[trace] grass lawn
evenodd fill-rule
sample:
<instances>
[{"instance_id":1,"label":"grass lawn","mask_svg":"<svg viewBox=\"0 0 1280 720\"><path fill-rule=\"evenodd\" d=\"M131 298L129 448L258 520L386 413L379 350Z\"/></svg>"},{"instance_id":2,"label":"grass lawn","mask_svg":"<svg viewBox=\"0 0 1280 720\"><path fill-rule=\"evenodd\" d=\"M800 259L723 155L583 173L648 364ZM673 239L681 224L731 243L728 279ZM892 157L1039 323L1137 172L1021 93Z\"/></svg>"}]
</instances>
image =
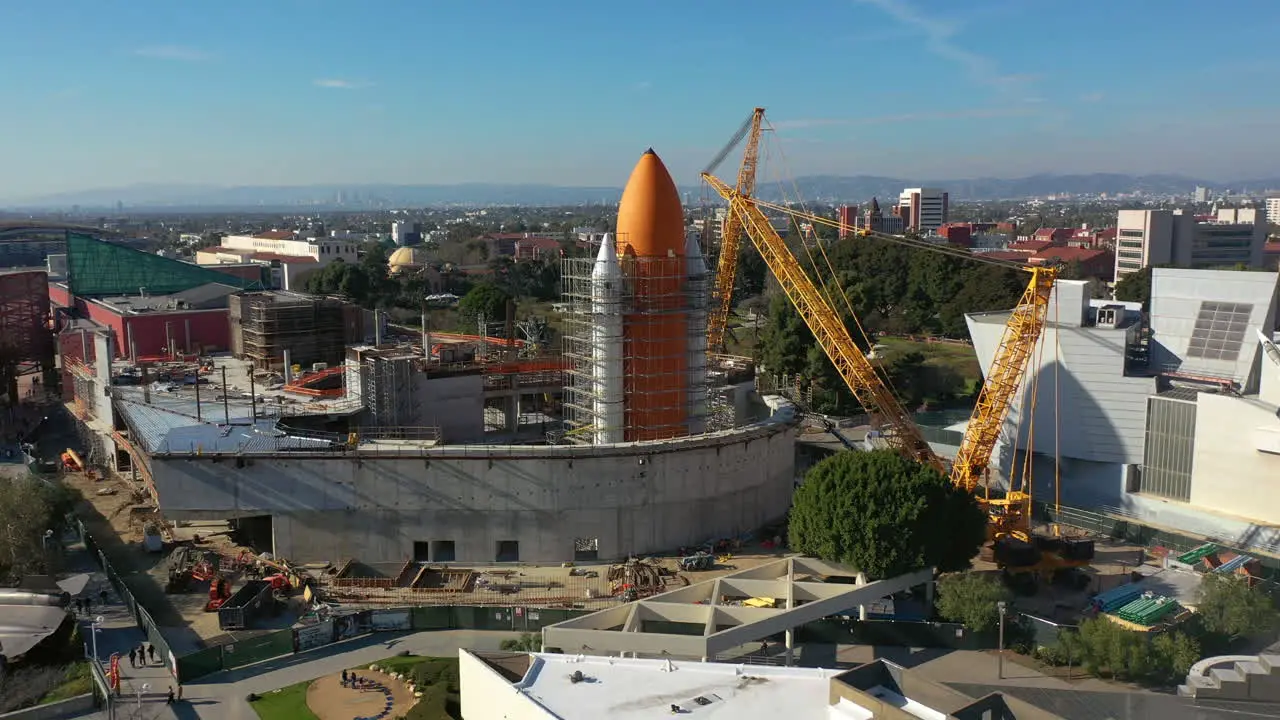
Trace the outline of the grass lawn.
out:
<instances>
[{"instance_id":1,"label":"grass lawn","mask_svg":"<svg viewBox=\"0 0 1280 720\"><path fill-rule=\"evenodd\" d=\"M387 658L373 663L383 671L403 673L415 681L423 695L406 716L409 720L461 720L460 708L457 659L410 655ZM319 720L307 707L306 695L311 680L262 694L251 706L261 720ZM359 672L368 669L366 665L349 669Z\"/></svg>"},{"instance_id":2,"label":"grass lawn","mask_svg":"<svg viewBox=\"0 0 1280 720\"><path fill-rule=\"evenodd\" d=\"M61 683L53 688L41 698L40 704L46 704L60 701L88 693L93 692L93 682L90 665L86 662L78 662L68 667Z\"/></svg>"},{"instance_id":3,"label":"grass lawn","mask_svg":"<svg viewBox=\"0 0 1280 720\"><path fill-rule=\"evenodd\" d=\"M373 663L383 670L403 673L414 681L418 690L424 694L406 716L407 720L461 720L459 691L458 664L456 657L437 657L409 655L392 657Z\"/></svg>"},{"instance_id":4,"label":"grass lawn","mask_svg":"<svg viewBox=\"0 0 1280 720\"><path fill-rule=\"evenodd\" d=\"M311 681L306 681L275 690L261 695L259 699L250 704L261 720L318 720L317 716L308 707L306 697Z\"/></svg>"},{"instance_id":5,"label":"grass lawn","mask_svg":"<svg viewBox=\"0 0 1280 720\"><path fill-rule=\"evenodd\" d=\"M927 343L898 338L876 338L876 344L884 347L880 354L886 364L910 352L920 352L926 359L926 364L949 368L964 379L966 387L971 387L974 383L981 382L981 373L978 359L972 346L958 343Z\"/></svg>"}]
</instances>

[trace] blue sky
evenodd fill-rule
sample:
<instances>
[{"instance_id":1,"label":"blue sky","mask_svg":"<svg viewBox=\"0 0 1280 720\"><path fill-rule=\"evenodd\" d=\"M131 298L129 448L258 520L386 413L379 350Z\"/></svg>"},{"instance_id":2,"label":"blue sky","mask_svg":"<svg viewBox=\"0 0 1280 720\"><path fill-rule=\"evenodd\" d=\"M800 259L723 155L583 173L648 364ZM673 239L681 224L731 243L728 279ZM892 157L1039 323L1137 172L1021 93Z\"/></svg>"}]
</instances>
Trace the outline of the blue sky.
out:
<instances>
[{"instance_id":1,"label":"blue sky","mask_svg":"<svg viewBox=\"0 0 1280 720\"><path fill-rule=\"evenodd\" d=\"M0 52L0 90L9 101L0 124L0 199L137 183L252 184L519 182L621 185L639 153L653 145L682 183L691 181L755 105L764 105L778 133L769 144L769 173L812 174L880 174L912 179L1023 175L1044 172L1173 172L1224 180L1280 175L1280 98L1269 92L1280 64L1273 56L1280 1L1238 0L1222 13L1200 0L791 0L648 0L632 3L580 0L377 0L222 0L215 2L52 0L7 6Z\"/></svg>"}]
</instances>

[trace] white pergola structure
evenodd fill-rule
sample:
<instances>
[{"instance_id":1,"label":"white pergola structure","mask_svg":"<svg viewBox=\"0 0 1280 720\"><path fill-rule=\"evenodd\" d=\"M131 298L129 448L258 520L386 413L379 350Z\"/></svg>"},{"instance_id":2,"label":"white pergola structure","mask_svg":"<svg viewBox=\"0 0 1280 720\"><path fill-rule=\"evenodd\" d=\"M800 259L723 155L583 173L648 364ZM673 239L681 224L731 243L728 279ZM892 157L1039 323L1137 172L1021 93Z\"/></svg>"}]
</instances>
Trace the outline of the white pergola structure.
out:
<instances>
[{"instance_id":1,"label":"white pergola structure","mask_svg":"<svg viewBox=\"0 0 1280 720\"><path fill-rule=\"evenodd\" d=\"M792 659L794 629L817 620L858 608L859 619L866 619L865 605L924 583L931 602L934 573L930 568L888 579L869 582L859 570L810 558L796 556L774 560L758 566L559 623L543 628L542 649L555 648L568 654L658 656L713 659L720 653L785 632L787 665ZM645 632L645 623L657 621L702 626L701 635ZM748 598L773 599L776 607L751 607L739 603ZM828 582L829 578L845 578L853 582Z\"/></svg>"}]
</instances>

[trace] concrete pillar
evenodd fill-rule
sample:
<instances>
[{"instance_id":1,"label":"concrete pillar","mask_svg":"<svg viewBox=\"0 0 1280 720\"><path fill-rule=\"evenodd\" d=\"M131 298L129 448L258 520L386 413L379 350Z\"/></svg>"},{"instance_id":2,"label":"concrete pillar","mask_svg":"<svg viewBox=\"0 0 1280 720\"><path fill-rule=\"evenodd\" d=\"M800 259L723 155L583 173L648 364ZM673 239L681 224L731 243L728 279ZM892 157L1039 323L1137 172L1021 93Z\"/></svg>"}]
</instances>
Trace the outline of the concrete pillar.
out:
<instances>
[{"instance_id":1,"label":"concrete pillar","mask_svg":"<svg viewBox=\"0 0 1280 720\"><path fill-rule=\"evenodd\" d=\"M504 421L505 430L509 432L516 432L519 427L519 393L510 395L505 398L505 423Z\"/></svg>"},{"instance_id":2,"label":"concrete pillar","mask_svg":"<svg viewBox=\"0 0 1280 720\"><path fill-rule=\"evenodd\" d=\"M785 632L785 649L784 662L785 666L789 667L793 665L794 651L794 629L788 628Z\"/></svg>"}]
</instances>

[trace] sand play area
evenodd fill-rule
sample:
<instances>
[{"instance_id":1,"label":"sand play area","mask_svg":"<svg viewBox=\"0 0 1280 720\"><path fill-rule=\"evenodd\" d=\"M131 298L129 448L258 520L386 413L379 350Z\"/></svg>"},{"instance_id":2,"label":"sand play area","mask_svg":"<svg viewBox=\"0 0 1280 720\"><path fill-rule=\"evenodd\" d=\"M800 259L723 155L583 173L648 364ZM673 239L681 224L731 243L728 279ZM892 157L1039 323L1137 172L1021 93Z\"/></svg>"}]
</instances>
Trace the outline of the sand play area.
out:
<instances>
[{"instance_id":1,"label":"sand play area","mask_svg":"<svg viewBox=\"0 0 1280 720\"><path fill-rule=\"evenodd\" d=\"M331 675L316 680L307 689L306 699L308 707L321 720L354 720L360 718L369 718L379 720L402 717L414 705L415 699L402 681L396 680L384 673L358 669L360 677L380 684L381 688L357 689L341 686L341 675Z\"/></svg>"}]
</instances>

